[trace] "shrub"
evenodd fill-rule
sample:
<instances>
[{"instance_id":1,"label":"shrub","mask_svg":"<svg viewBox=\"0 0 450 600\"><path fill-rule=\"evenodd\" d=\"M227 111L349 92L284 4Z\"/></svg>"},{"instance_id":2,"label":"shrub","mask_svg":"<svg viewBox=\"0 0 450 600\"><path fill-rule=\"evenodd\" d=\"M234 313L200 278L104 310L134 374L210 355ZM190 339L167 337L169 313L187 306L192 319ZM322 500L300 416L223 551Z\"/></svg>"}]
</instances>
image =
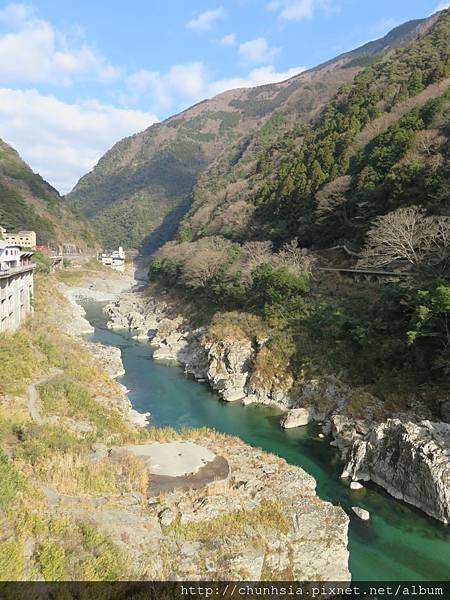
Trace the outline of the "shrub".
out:
<instances>
[{"instance_id":1,"label":"shrub","mask_svg":"<svg viewBox=\"0 0 450 600\"><path fill-rule=\"evenodd\" d=\"M47 541L40 546L36 558L45 581L63 581L65 578L65 567L66 557L64 548L54 543Z\"/></svg>"},{"instance_id":2,"label":"shrub","mask_svg":"<svg viewBox=\"0 0 450 600\"><path fill-rule=\"evenodd\" d=\"M0 508L7 508L15 498L19 492L23 490L25 482L23 476L17 471L12 462L4 453L1 449L0 452Z\"/></svg>"},{"instance_id":3,"label":"shrub","mask_svg":"<svg viewBox=\"0 0 450 600\"><path fill-rule=\"evenodd\" d=\"M16 581L21 579L24 566L23 551L22 545L19 541L13 540L7 540L0 543L0 581Z\"/></svg>"}]
</instances>

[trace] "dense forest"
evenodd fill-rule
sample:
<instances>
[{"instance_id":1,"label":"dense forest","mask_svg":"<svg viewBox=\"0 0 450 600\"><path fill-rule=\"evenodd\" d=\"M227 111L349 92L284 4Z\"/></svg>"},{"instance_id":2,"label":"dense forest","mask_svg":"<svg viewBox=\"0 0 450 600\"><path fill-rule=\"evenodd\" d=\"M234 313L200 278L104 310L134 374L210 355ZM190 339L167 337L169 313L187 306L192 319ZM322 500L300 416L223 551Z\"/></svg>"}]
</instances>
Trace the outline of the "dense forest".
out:
<instances>
[{"instance_id":1,"label":"dense forest","mask_svg":"<svg viewBox=\"0 0 450 600\"><path fill-rule=\"evenodd\" d=\"M215 162L202 176L194 192L194 205L179 227L178 239L163 246L151 265L151 277L194 300L205 320L223 318L243 328L247 319L255 317L268 334L268 347L276 364L288 363L297 377L326 372L339 372L352 381L375 388L382 398L384 388L397 389L425 387L431 396L447 388L450 368L450 285L449 281L450 191L450 10L446 11L419 37L373 61L339 89L313 122L283 126L283 115L273 116L256 136L249 149L242 145ZM380 284L355 283L322 268L340 266L387 270L402 274Z\"/></svg>"}]
</instances>

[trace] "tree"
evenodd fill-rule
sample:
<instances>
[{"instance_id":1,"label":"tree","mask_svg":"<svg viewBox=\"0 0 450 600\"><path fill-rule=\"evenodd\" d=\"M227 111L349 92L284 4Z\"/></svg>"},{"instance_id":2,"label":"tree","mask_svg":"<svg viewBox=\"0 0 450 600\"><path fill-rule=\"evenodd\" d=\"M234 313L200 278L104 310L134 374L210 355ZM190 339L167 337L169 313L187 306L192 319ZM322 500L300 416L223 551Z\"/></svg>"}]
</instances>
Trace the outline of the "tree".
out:
<instances>
[{"instance_id":1,"label":"tree","mask_svg":"<svg viewBox=\"0 0 450 600\"><path fill-rule=\"evenodd\" d=\"M297 237L284 245L278 253L276 257L277 258L276 263L287 268L289 270L295 275L310 275L311 273L313 261L312 257L308 256L307 251L300 247Z\"/></svg>"},{"instance_id":2,"label":"tree","mask_svg":"<svg viewBox=\"0 0 450 600\"><path fill-rule=\"evenodd\" d=\"M427 216L424 210L419 207L413 206L405 208L401 208L376 219L372 228L369 232L360 265L369 266L384 267L398 260L407 261L413 268L430 270L436 272L443 273L448 269L450 234L450 217Z\"/></svg>"},{"instance_id":3,"label":"tree","mask_svg":"<svg viewBox=\"0 0 450 600\"><path fill-rule=\"evenodd\" d=\"M421 355L424 361L429 363L429 368L436 369L448 379L450 371L450 287L448 283L440 280L436 280L425 289L418 290L414 300L415 308L411 329L407 333L409 345L421 349Z\"/></svg>"},{"instance_id":4,"label":"tree","mask_svg":"<svg viewBox=\"0 0 450 600\"><path fill-rule=\"evenodd\" d=\"M268 241L251 241L244 243L243 248L242 247L244 257L248 263L255 266L255 267L263 262L267 262L268 258L272 252L272 242Z\"/></svg>"}]
</instances>

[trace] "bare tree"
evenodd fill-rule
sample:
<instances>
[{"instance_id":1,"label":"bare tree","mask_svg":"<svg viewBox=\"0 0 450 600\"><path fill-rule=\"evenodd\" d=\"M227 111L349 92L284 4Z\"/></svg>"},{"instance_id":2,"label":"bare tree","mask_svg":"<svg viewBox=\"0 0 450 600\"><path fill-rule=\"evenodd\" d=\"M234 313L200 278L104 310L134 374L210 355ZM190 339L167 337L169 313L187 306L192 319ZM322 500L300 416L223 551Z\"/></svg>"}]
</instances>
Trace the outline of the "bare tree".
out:
<instances>
[{"instance_id":1,"label":"bare tree","mask_svg":"<svg viewBox=\"0 0 450 600\"><path fill-rule=\"evenodd\" d=\"M211 278L218 274L226 261L227 255L232 247L232 243L228 240L219 236L210 236L188 244L185 248L181 248L182 244L178 245L180 249L179 253L183 258L182 279L187 286L195 288L204 287Z\"/></svg>"},{"instance_id":2,"label":"bare tree","mask_svg":"<svg viewBox=\"0 0 450 600\"><path fill-rule=\"evenodd\" d=\"M205 287L208 281L213 277L218 274L222 264L216 252L212 250L204 250L195 253L188 257L185 262L182 271L182 281L189 287L196 288Z\"/></svg>"},{"instance_id":3,"label":"bare tree","mask_svg":"<svg viewBox=\"0 0 450 600\"><path fill-rule=\"evenodd\" d=\"M360 266L369 266L384 267L398 260L406 261L414 268L420 267L445 269L448 261L450 234L450 219L446 217L427 216L423 208L413 207L401 208L377 219L368 234Z\"/></svg>"},{"instance_id":4,"label":"bare tree","mask_svg":"<svg viewBox=\"0 0 450 600\"><path fill-rule=\"evenodd\" d=\"M308 255L307 250L301 248L297 238L295 238L284 245L278 253L276 257L276 262L290 269L295 275L307 274L311 274L313 261L312 257Z\"/></svg>"},{"instance_id":5,"label":"bare tree","mask_svg":"<svg viewBox=\"0 0 450 600\"><path fill-rule=\"evenodd\" d=\"M270 262L270 258L272 253L272 242L268 241L251 241L245 243L242 248L244 258L249 265L253 268L260 264L264 262Z\"/></svg>"}]
</instances>

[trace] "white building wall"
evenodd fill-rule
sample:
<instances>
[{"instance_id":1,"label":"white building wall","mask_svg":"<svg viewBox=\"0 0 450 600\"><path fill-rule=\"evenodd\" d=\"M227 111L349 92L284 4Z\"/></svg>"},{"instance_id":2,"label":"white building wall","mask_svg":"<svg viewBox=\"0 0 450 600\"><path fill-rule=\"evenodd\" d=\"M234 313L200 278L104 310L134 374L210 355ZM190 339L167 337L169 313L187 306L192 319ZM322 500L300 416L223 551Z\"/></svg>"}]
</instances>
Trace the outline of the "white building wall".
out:
<instances>
[{"instance_id":1,"label":"white building wall","mask_svg":"<svg viewBox=\"0 0 450 600\"><path fill-rule=\"evenodd\" d=\"M27 315L32 311L33 285L33 268L24 268L8 274L0 274L0 333L16 331L25 320Z\"/></svg>"}]
</instances>

